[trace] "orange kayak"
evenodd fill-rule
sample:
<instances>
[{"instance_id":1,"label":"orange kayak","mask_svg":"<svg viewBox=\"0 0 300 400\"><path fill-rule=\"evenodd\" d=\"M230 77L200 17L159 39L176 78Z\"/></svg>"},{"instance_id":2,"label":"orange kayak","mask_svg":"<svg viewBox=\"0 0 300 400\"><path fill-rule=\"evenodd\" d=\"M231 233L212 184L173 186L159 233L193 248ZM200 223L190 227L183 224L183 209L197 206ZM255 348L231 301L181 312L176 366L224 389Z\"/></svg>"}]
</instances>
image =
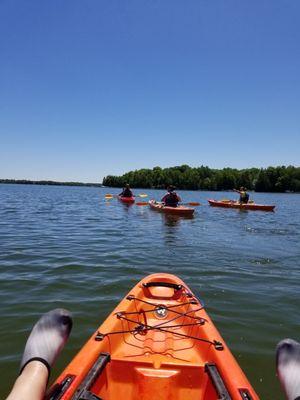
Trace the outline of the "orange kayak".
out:
<instances>
[{"instance_id":1,"label":"orange kayak","mask_svg":"<svg viewBox=\"0 0 300 400\"><path fill-rule=\"evenodd\" d=\"M221 201L210 199L208 201L210 205L216 207L231 208L249 210L274 211L275 205L265 205L253 203L250 203L242 204L238 202L231 200Z\"/></svg>"},{"instance_id":2,"label":"orange kayak","mask_svg":"<svg viewBox=\"0 0 300 400\"><path fill-rule=\"evenodd\" d=\"M259 400L257 395L206 312L202 303L180 279L173 275L160 273L148 276L139 282L128 294L95 332L58 378L47 396L47 400L121 400L172 400Z\"/></svg>"},{"instance_id":3,"label":"orange kayak","mask_svg":"<svg viewBox=\"0 0 300 400\"><path fill-rule=\"evenodd\" d=\"M195 210L192 208L179 205L180 206L174 207L165 206L161 203L158 203L154 200L150 200L149 203L150 208L160 212L170 214L184 216L192 216Z\"/></svg>"},{"instance_id":4,"label":"orange kayak","mask_svg":"<svg viewBox=\"0 0 300 400\"><path fill-rule=\"evenodd\" d=\"M131 196L131 197L118 196L118 199L122 202L128 204L133 204L135 201L135 197Z\"/></svg>"}]
</instances>

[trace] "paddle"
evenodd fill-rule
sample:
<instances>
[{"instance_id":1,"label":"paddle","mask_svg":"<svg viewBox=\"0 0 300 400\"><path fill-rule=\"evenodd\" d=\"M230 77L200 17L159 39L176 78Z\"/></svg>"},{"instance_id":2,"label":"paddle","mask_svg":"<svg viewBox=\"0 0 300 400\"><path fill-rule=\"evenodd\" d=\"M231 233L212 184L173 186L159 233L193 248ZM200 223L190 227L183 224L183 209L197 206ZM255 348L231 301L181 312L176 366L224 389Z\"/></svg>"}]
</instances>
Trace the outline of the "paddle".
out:
<instances>
[{"instance_id":1,"label":"paddle","mask_svg":"<svg viewBox=\"0 0 300 400\"><path fill-rule=\"evenodd\" d=\"M117 196L119 195L107 194L105 195L105 199L111 199L119 197ZM135 197L139 197L143 198L148 197L148 195L143 193L140 194L132 196Z\"/></svg>"}]
</instances>

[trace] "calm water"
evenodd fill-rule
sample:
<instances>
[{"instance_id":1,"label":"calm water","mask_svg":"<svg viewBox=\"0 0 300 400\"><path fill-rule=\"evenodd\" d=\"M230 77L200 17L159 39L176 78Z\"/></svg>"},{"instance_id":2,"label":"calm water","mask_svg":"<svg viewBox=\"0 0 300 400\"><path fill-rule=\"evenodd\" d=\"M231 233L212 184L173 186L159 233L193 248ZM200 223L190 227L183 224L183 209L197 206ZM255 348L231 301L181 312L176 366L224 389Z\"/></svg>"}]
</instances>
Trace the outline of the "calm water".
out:
<instances>
[{"instance_id":1,"label":"calm water","mask_svg":"<svg viewBox=\"0 0 300 400\"><path fill-rule=\"evenodd\" d=\"M274 369L274 348L280 339L286 337L300 338L299 286L300 280L300 195L286 194L253 194L256 202L277 204L276 213L250 212L212 208L207 205L206 198L230 197L229 193L181 192L185 200L202 202L193 219L170 219L145 207L123 205L114 200L109 203L104 202L104 194L116 190L78 187L56 187L21 185L0 185L0 372L1 380L0 399L6 395L16 376L26 336L42 312L57 307L66 307L74 313L74 326L71 338L53 373L54 377L112 309L137 281L146 274L163 271L179 275L205 302L208 311L262 399L282 399ZM147 191L149 197L160 198L162 191Z\"/></svg>"}]
</instances>

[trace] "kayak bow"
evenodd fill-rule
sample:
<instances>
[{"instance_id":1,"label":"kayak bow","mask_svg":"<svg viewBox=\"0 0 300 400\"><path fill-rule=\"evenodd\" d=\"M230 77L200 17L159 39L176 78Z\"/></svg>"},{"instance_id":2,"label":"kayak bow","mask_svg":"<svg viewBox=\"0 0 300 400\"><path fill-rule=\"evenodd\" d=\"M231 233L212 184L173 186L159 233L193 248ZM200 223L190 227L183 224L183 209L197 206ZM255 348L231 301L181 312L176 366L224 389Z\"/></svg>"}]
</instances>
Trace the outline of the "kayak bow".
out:
<instances>
[{"instance_id":1,"label":"kayak bow","mask_svg":"<svg viewBox=\"0 0 300 400\"><path fill-rule=\"evenodd\" d=\"M179 278L173 275L160 273L148 276L138 283L119 304L83 347L54 383L47 398L53 400L71 400L90 399L117 400L121 399L134 400L165 400L169 399L186 400L260 400L234 358L226 344L206 312L202 303Z\"/></svg>"},{"instance_id":2,"label":"kayak bow","mask_svg":"<svg viewBox=\"0 0 300 400\"><path fill-rule=\"evenodd\" d=\"M250 203L242 204L238 202L231 200L221 201L210 199L208 201L211 206L216 207L231 208L249 210L274 211L275 205L263 205L254 203Z\"/></svg>"}]
</instances>

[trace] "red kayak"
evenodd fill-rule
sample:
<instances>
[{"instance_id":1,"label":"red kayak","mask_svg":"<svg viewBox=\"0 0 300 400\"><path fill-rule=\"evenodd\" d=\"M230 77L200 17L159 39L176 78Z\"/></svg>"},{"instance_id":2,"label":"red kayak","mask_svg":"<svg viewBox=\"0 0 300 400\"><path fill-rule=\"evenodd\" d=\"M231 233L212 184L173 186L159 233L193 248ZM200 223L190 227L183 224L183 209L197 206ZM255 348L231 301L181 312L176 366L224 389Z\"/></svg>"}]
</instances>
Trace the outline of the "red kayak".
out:
<instances>
[{"instance_id":1,"label":"red kayak","mask_svg":"<svg viewBox=\"0 0 300 400\"><path fill-rule=\"evenodd\" d=\"M192 208L179 205L180 206L174 207L165 206L161 203L159 203L154 200L150 200L149 203L150 208L163 213L176 215L183 216L192 216L195 210Z\"/></svg>"},{"instance_id":2,"label":"red kayak","mask_svg":"<svg viewBox=\"0 0 300 400\"><path fill-rule=\"evenodd\" d=\"M263 205L254 203L250 203L242 204L236 201L230 200L222 201L210 199L208 201L211 206L216 207L231 208L247 210L254 210L269 211L273 211L275 207L275 205Z\"/></svg>"},{"instance_id":3,"label":"red kayak","mask_svg":"<svg viewBox=\"0 0 300 400\"><path fill-rule=\"evenodd\" d=\"M118 199L122 202L128 204L133 204L135 201L135 197L131 196L133 197L130 197L118 196Z\"/></svg>"}]
</instances>

